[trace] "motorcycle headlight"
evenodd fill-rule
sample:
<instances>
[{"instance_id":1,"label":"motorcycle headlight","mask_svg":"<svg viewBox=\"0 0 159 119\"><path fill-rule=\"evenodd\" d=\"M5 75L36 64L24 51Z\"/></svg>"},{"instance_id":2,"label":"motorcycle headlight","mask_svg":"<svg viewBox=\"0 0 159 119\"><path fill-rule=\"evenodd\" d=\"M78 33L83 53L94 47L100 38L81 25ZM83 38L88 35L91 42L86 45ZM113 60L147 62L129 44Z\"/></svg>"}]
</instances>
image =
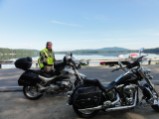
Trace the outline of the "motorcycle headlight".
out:
<instances>
[{"instance_id":1,"label":"motorcycle headlight","mask_svg":"<svg viewBox=\"0 0 159 119\"><path fill-rule=\"evenodd\" d=\"M144 72L148 74L152 72L151 71L150 69L144 69Z\"/></svg>"}]
</instances>

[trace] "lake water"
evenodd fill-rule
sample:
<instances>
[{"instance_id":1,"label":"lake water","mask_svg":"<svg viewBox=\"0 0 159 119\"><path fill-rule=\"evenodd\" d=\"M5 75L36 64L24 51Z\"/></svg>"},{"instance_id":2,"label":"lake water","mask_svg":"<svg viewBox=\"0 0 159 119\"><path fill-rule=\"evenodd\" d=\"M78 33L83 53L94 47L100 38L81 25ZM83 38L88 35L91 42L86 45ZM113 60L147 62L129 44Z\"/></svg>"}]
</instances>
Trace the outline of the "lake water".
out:
<instances>
[{"instance_id":1,"label":"lake water","mask_svg":"<svg viewBox=\"0 0 159 119\"><path fill-rule=\"evenodd\" d=\"M117 58L114 56L110 56L96 55L73 55L74 58L78 60L85 59L108 59ZM13 68L15 68L14 64L2 64L2 69ZM57 60L62 60L65 55L66 54L55 54L56 61ZM38 59L38 57L33 57L33 59L32 57L33 61L37 61ZM17 59L10 59L11 61L15 61ZM35 64L33 64L33 67L35 67Z\"/></svg>"},{"instance_id":2,"label":"lake water","mask_svg":"<svg viewBox=\"0 0 159 119\"><path fill-rule=\"evenodd\" d=\"M116 56L111 56L97 55L73 55L74 58L78 60L85 59L113 59L118 57ZM2 69L11 68L15 68L14 64L2 64ZM66 54L55 54L56 61L57 60L62 60L65 55ZM159 58L159 55L151 54L149 54L148 57L150 58L154 57L152 58ZM33 60L36 61L37 61L38 57L33 57ZM128 57L128 54L125 54L124 57ZM17 59L12 59L10 60L14 61ZM35 67L35 64L33 64L33 67Z\"/></svg>"}]
</instances>

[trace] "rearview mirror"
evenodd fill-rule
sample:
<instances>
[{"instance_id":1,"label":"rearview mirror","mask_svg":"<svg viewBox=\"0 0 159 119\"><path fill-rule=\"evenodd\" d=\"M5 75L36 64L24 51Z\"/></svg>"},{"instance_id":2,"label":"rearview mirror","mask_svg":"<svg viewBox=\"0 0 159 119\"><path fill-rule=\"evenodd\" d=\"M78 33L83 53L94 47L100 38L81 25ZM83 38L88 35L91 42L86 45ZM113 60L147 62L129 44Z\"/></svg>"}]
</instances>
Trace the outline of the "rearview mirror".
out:
<instances>
[{"instance_id":1,"label":"rearview mirror","mask_svg":"<svg viewBox=\"0 0 159 119\"><path fill-rule=\"evenodd\" d=\"M139 51L139 56L141 56L141 54L144 50L144 48L140 48Z\"/></svg>"}]
</instances>

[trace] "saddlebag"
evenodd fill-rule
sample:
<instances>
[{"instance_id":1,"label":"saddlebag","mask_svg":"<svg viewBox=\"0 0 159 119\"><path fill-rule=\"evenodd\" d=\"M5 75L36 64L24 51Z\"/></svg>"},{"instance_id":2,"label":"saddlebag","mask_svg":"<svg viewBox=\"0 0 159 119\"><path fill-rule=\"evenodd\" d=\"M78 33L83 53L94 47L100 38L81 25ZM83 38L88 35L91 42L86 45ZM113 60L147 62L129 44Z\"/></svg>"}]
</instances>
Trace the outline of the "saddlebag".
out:
<instances>
[{"instance_id":1,"label":"saddlebag","mask_svg":"<svg viewBox=\"0 0 159 119\"><path fill-rule=\"evenodd\" d=\"M77 89L73 97L74 97L73 99L73 103L76 108L81 109L94 107L99 106L102 101L101 102L102 98L102 92L98 87L94 86L90 86L88 87L81 87Z\"/></svg>"},{"instance_id":2,"label":"saddlebag","mask_svg":"<svg viewBox=\"0 0 159 119\"><path fill-rule=\"evenodd\" d=\"M30 70L28 70L24 72L20 77L18 81L18 84L21 86L31 86L36 85L39 81L40 83L40 79L38 78L38 74Z\"/></svg>"},{"instance_id":3,"label":"saddlebag","mask_svg":"<svg viewBox=\"0 0 159 119\"><path fill-rule=\"evenodd\" d=\"M32 58L30 57L26 57L24 58L20 58L15 61L15 67L21 69L26 70L30 69L30 68L32 65Z\"/></svg>"}]
</instances>

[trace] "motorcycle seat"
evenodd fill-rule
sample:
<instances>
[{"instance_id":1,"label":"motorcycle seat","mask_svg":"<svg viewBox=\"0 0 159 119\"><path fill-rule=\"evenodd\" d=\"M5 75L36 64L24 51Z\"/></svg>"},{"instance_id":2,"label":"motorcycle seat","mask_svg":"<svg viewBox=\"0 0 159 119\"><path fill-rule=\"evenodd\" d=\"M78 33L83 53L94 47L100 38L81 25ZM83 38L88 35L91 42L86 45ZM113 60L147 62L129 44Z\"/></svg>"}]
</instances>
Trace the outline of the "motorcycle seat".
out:
<instances>
[{"instance_id":1,"label":"motorcycle seat","mask_svg":"<svg viewBox=\"0 0 159 119\"><path fill-rule=\"evenodd\" d=\"M113 88L115 86L115 82L114 81L108 84L103 84L97 79L87 79L89 78L83 80L84 82L84 84L89 85L98 86L101 90L106 92Z\"/></svg>"},{"instance_id":2,"label":"motorcycle seat","mask_svg":"<svg viewBox=\"0 0 159 119\"><path fill-rule=\"evenodd\" d=\"M105 84L102 83L102 85L106 91L108 91L112 89L116 84L113 80L112 82Z\"/></svg>"},{"instance_id":3,"label":"motorcycle seat","mask_svg":"<svg viewBox=\"0 0 159 119\"><path fill-rule=\"evenodd\" d=\"M40 72L40 76L41 75L47 78L51 78L51 77L55 76L55 72L45 73L47 72Z\"/></svg>"},{"instance_id":4,"label":"motorcycle seat","mask_svg":"<svg viewBox=\"0 0 159 119\"><path fill-rule=\"evenodd\" d=\"M83 80L84 82L84 84L88 85L86 84L91 85L96 85L100 82L96 79L92 79L88 78L90 79L87 78Z\"/></svg>"},{"instance_id":5,"label":"motorcycle seat","mask_svg":"<svg viewBox=\"0 0 159 119\"><path fill-rule=\"evenodd\" d=\"M54 76L55 74L55 72L53 72L47 73L42 70L34 70L30 69L29 71L33 72L34 73L38 74L47 78L50 78Z\"/></svg>"},{"instance_id":6,"label":"motorcycle seat","mask_svg":"<svg viewBox=\"0 0 159 119\"><path fill-rule=\"evenodd\" d=\"M30 71L34 73L38 74L42 71L40 70L34 70L30 69L29 71Z\"/></svg>"}]
</instances>

